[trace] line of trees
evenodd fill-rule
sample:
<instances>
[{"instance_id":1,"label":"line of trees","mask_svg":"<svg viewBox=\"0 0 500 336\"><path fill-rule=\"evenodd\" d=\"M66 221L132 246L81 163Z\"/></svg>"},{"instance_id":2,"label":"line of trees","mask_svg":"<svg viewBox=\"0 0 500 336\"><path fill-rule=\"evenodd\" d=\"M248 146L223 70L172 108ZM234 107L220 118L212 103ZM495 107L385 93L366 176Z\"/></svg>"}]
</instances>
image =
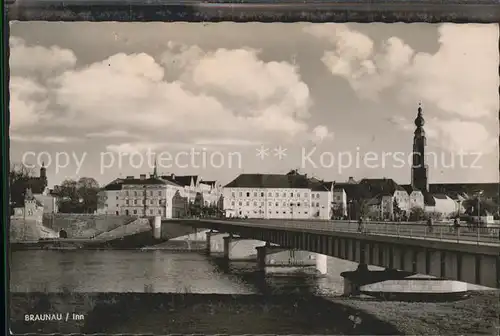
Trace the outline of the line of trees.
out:
<instances>
[{"instance_id":1,"label":"line of trees","mask_svg":"<svg viewBox=\"0 0 500 336\"><path fill-rule=\"evenodd\" d=\"M57 188L56 195L58 199L58 204L59 212L64 213L93 213L97 210L100 187L98 183L94 178L83 177L77 180L68 179L63 181L59 187Z\"/></svg>"},{"instance_id":2,"label":"line of trees","mask_svg":"<svg viewBox=\"0 0 500 336\"><path fill-rule=\"evenodd\" d=\"M68 213L92 213L97 210L98 198L98 194L100 190L100 186L94 178L83 177L77 180L68 179L64 181L54 191L54 195L57 199L59 212ZM22 164L12 164L9 173L9 201L12 213L14 207L24 207L25 192L30 187L34 193L43 192L47 182L34 176L34 170Z\"/></svg>"}]
</instances>

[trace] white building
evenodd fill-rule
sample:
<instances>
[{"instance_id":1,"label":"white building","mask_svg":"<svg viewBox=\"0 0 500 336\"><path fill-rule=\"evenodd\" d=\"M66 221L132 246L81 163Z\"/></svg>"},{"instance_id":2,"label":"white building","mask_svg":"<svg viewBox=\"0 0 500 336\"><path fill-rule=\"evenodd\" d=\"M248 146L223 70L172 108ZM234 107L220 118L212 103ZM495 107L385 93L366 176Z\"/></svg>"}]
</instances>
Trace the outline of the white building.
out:
<instances>
[{"instance_id":1,"label":"white building","mask_svg":"<svg viewBox=\"0 0 500 336\"><path fill-rule=\"evenodd\" d=\"M446 195L442 194L431 194L434 202L429 205L425 205L425 212L432 213L430 212L440 214L441 217L449 217L453 216L457 214L457 203L453 199Z\"/></svg>"},{"instance_id":2,"label":"white building","mask_svg":"<svg viewBox=\"0 0 500 336\"><path fill-rule=\"evenodd\" d=\"M58 211L58 205L57 198L50 194L48 188L46 188L44 192L40 194L33 194L34 198L40 203L43 205L44 213L46 214L50 214L57 213Z\"/></svg>"},{"instance_id":3,"label":"white building","mask_svg":"<svg viewBox=\"0 0 500 336\"><path fill-rule=\"evenodd\" d=\"M193 203L198 195L201 193L203 200L204 206L217 206L222 194L222 189L221 184L217 181L204 181L201 176L195 175L187 175L181 176L173 174L161 176L162 179L172 182L182 187L183 190L181 194L188 198L188 202Z\"/></svg>"},{"instance_id":4,"label":"white building","mask_svg":"<svg viewBox=\"0 0 500 336\"><path fill-rule=\"evenodd\" d=\"M285 175L271 174L241 174L223 188L223 206L227 216L258 218L308 219L312 218L323 219L330 219L332 214L332 203L333 189L324 182L299 174L295 170Z\"/></svg>"},{"instance_id":5,"label":"white building","mask_svg":"<svg viewBox=\"0 0 500 336\"><path fill-rule=\"evenodd\" d=\"M334 217L341 217L343 218L348 216L347 207L347 194L344 188L333 186L332 197L333 207Z\"/></svg>"},{"instance_id":6,"label":"white building","mask_svg":"<svg viewBox=\"0 0 500 336\"><path fill-rule=\"evenodd\" d=\"M187 210L187 198L183 196L184 188L170 181L155 177L153 175L148 178L144 175L140 175L139 179L129 176L124 179L118 179L112 182L102 189L99 195L99 200L98 213L112 215L151 216L160 216L163 218L168 218L181 217L185 215Z\"/></svg>"}]
</instances>

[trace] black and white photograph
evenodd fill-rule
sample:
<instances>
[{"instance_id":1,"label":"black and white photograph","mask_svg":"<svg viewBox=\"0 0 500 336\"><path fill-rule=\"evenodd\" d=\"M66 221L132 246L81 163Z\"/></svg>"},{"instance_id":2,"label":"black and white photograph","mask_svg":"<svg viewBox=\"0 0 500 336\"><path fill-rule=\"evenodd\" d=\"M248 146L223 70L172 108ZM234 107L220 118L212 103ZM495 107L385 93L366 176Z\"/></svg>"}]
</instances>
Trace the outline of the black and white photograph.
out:
<instances>
[{"instance_id":1,"label":"black and white photograph","mask_svg":"<svg viewBox=\"0 0 500 336\"><path fill-rule=\"evenodd\" d=\"M9 271L11 333L137 334L494 335L498 333L500 275L499 124L499 28L498 24L362 23L151 23L14 21L10 23L10 175Z\"/></svg>"}]
</instances>

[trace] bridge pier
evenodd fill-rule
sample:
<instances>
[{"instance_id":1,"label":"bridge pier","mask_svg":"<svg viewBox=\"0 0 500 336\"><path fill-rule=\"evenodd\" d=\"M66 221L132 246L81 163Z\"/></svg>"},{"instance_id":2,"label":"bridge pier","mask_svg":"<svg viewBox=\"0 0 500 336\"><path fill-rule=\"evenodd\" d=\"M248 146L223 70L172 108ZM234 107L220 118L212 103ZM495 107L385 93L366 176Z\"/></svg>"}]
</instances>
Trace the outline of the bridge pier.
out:
<instances>
[{"instance_id":1,"label":"bridge pier","mask_svg":"<svg viewBox=\"0 0 500 336\"><path fill-rule=\"evenodd\" d=\"M257 261L258 269L265 274L291 274L298 273L317 276L324 276L327 272L327 257L328 256L307 251L292 250L279 246L272 246L268 243L264 246L257 246Z\"/></svg>"},{"instance_id":2,"label":"bridge pier","mask_svg":"<svg viewBox=\"0 0 500 336\"><path fill-rule=\"evenodd\" d=\"M161 238L161 229L162 227L161 216L155 216L153 220L153 235L154 239L160 240Z\"/></svg>"},{"instance_id":3,"label":"bridge pier","mask_svg":"<svg viewBox=\"0 0 500 336\"><path fill-rule=\"evenodd\" d=\"M224 253L224 245L223 240L219 238L221 237L225 238L224 237L230 235L226 233L221 233L210 230L210 231L206 233L206 242L205 253L210 256L211 255L215 254Z\"/></svg>"},{"instance_id":4,"label":"bridge pier","mask_svg":"<svg viewBox=\"0 0 500 336\"><path fill-rule=\"evenodd\" d=\"M345 296L358 295L360 294L360 288L365 285L382 281L391 280L400 280L405 278L411 275L411 272L400 271L393 269L386 268L385 270L379 271L371 271L368 269L368 265L364 263L360 263L355 271L342 272L341 275L344 279L344 291L343 293Z\"/></svg>"}]
</instances>

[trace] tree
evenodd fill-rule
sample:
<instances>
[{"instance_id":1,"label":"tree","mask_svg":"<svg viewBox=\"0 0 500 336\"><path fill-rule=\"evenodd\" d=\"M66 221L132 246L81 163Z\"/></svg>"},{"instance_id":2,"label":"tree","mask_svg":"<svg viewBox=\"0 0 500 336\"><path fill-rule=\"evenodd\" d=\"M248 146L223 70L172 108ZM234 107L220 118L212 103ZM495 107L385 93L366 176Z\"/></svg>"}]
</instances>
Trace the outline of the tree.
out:
<instances>
[{"instance_id":1,"label":"tree","mask_svg":"<svg viewBox=\"0 0 500 336\"><path fill-rule=\"evenodd\" d=\"M331 210L333 219L334 218L343 218L345 214L345 209L343 205L344 204L333 204Z\"/></svg>"},{"instance_id":2,"label":"tree","mask_svg":"<svg viewBox=\"0 0 500 336\"><path fill-rule=\"evenodd\" d=\"M93 213L97 210L99 189L99 185L95 179L86 177L82 177L77 181L69 179L62 182L58 189L58 201L59 211L63 213Z\"/></svg>"},{"instance_id":3,"label":"tree","mask_svg":"<svg viewBox=\"0 0 500 336\"><path fill-rule=\"evenodd\" d=\"M31 169L22 164L12 164L10 169L9 176L9 192L11 211L15 207L20 207L24 206L24 200L26 189L31 187L33 176L33 169Z\"/></svg>"},{"instance_id":4,"label":"tree","mask_svg":"<svg viewBox=\"0 0 500 336\"><path fill-rule=\"evenodd\" d=\"M370 210L369 204L367 199L358 199L353 202L355 218L350 218L353 219L358 219L362 217L366 217Z\"/></svg>"},{"instance_id":5,"label":"tree","mask_svg":"<svg viewBox=\"0 0 500 336\"><path fill-rule=\"evenodd\" d=\"M478 211L481 211L482 215L484 215L484 211L486 211L493 214L498 212L498 205L494 201L490 200L483 199L475 197L470 199L464 200L462 204L465 210L465 214L472 216L478 216Z\"/></svg>"},{"instance_id":6,"label":"tree","mask_svg":"<svg viewBox=\"0 0 500 336\"><path fill-rule=\"evenodd\" d=\"M425 214L424 210L420 207L413 207L410 211L410 220L413 221L420 221L425 219Z\"/></svg>"},{"instance_id":7,"label":"tree","mask_svg":"<svg viewBox=\"0 0 500 336\"><path fill-rule=\"evenodd\" d=\"M393 204L393 214L392 214L394 219L400 219L402 215L403 212L399 206L397 199L394 199Z\"/></svg>"}]
</instances>

